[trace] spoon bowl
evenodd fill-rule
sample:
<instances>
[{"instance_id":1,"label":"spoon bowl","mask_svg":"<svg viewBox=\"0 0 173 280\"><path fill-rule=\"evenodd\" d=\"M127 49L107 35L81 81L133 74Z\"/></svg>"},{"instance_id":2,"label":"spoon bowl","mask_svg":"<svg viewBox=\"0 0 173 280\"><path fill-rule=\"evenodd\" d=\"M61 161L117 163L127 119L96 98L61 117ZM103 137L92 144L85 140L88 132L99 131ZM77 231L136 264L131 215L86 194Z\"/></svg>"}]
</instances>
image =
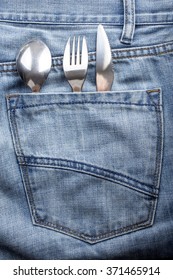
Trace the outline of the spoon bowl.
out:
<instances>
[{"instance_id":1,"label":"spoon bowl","mask_svg":"<svg viewBox=\"0 0 173 280\"><path fill-rule=\"evenodd\" d=\"M20 50L16 58L16 60L17 70L23 81L31 88L32 92L39 92L43 84L47 78L51 68L51 54L49 48L40 40L32 40L23 46Z\"/></svg>"}]
</instances>

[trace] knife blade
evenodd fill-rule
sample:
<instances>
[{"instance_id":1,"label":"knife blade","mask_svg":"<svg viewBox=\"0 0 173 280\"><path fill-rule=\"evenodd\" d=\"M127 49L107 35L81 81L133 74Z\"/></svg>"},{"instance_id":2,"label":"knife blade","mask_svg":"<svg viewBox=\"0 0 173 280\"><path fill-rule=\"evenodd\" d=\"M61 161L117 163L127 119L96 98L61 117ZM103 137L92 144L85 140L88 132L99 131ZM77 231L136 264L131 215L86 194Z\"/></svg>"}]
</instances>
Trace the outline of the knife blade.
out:
<instances>
[{"instance_id":1,"label":"knife blade","mask_svg":"<svg viewBox=\"0 0 173 280\"><path fill-rule=\"evenodd\" d=\"M106 33L102 25L100 24L99 24L97 32L97 36L96 55L96 85L97 91L110 91L111 89L114 78L114 74L112 61L112 57L111 50L108 38Z\"/></svg>"}]
</instances>

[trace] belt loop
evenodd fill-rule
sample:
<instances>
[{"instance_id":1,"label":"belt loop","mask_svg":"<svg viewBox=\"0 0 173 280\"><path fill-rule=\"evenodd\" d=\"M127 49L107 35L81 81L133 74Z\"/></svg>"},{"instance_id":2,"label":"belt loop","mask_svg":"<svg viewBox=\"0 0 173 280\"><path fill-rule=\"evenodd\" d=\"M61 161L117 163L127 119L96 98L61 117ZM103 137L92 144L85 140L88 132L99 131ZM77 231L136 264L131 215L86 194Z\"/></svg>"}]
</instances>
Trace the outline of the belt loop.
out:
<instances>
[{"instance_id":1,"label":"belt loop","mask_svg":"<svg viewBox=\"0 0 173 280\"><path fill-rule=\"evenodd\" d=\"M123 43L127 44L131 44L133 39L135 28L135 0L123 0L124 4L124 24L122 33L120 41Z\"/></svg>"}]
</instances>

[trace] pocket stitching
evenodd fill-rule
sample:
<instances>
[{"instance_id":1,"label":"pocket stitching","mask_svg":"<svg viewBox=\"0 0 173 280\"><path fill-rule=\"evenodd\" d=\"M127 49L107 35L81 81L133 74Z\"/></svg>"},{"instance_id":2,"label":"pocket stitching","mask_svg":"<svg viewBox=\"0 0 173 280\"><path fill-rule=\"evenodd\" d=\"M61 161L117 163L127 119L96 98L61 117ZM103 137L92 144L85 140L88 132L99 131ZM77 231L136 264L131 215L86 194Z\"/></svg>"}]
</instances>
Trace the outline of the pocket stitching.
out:
<instances>
[{"instance_id":1,"label":"pocket stitching","mask_svg":"<svg viewBox=\"0 0 173 280\"><path fill-rule=\"evenodd\" d=\"M159 184L161 172L162 155L163 143L163 125L162 106L158 105L159 106L155 106L157 121L157 129L158 131L156 153L156 164L155 173L153 181L154 186L158 189L159 188Z\"/></svg>"},{"instance_id":2,"label":"pocket stitching","mask_svg":"<svg viewBox=\"0 0 173 280\"><path fill-rule=\"evenodd\" d=\"M80 233L76 231L63 226L54 224L50 222L46 222L42 221L37 213L37 210L35 205L31 187L30 185L30 181L28 173L28 167L26 166L22 166L24 170L23 174L24 182L25 182L24 186L26 187L28 198L30 202L30 207L29 207L32 213L33 223L36 225L56 230L56 231L61 232L70 236L76 237L89 243L94 244L103 241L104 239L111 238L118 236L124 233L129 233L132 231L144 228L148 226L152 225L152 221L155 213L156 212L152 211L155 207L158 198L154 198L149 202L150 208L147 219L138 223L129 226L123 227L113 231L102 234L96 236L92 236Z\"/></svg>"},{"instance_id":3,"label":"pocket stitching","mask_svg":"<svg viewBox=\"0 0 173 280\"><path fill-rule=\"evenodd\" d=\"M153 196L157 196L157 190L154 185L152 185L145 183L126 175L119 172L110 170L94 165L86 163L71 160L54 158L38 157L34 157L20 156L18 157L19 163L20 165L31 166L48 168L61 169L72 170L75 172L81 172L90 175L96 176L100 178L114 182L122 183L125 186L133 189L140 192ZM152 193L143 189L138 187L138 188L134 185L132 185L132 182L134 182L147 187L152 188L153 192ZM125 181L125 179L130 180L131 180L131 184ZM119 176L123 178L122 179L117 177ZM84 169L87 168L89 169Z\"/></svg>"},{"instance_id":4,"label":"pocket stitching","mask_svg":"<svg viewBox=\"0 0 173 280\"><path fill-rule=\"evenodd\" d=\"M154 208L156 201L155 199L154 201L150 201L150 209L147 220L131 225L126 227L120 228L117 230L116 230L95 236L92 236L80 233L80 234L77 232L66 227L59 225L54 224L49 222L43 222L39 217L36 210L34 211L35 223L35 224L40 226L40 225L44 227L44 226L52 229L53 228L59 232L65 233L68 235L72 236L77 237L92 244L103 241L103 240L111 237L115 237L124 233L129 233L132 231L144 228L148 226L152 225L152 221L154 214L154 210L152 213L152 209Z\"/></svg>"},{"instance_id":5,"label":"pocket stitching","mask_svg":"<svg viewBox=\"0 0 173 280\"><path fill-rule=\"evenodd\" d=\"M91 243L101 241L105 238L116 236L121 234L125 232L129 232L136 229L142 228L146 226L151 224L152 218L153 216L154 218L154 211L150 211L152 210L152 205L156 205L156 199L154 200L149 202L151 206L148 214L148 218L146 221L135 224L131 225L133 226L129 226L104 234L98 235L95 237L89 237L87 236L82 234L78 234L74 231L62 231L65 233L74 234L82 239L90 240L92 241L87 241ZM50 223L43 223L38 217L37 213L32 194L32 191L30 186L29 177L27 170L27 166L25 167L25 171L23 174L24 178L26 178L28 182L28 184L25 179L27 191L28 189L29 191L29 197L32 199L29 199L31 203L32 211L36 224L38 222L37 221L48 227L49 227ZM14 128L15 131L16 129L16 133L14 134L14 138L16 138L18 142L18 146L17 152L19 152L19 154L23 155L21 144L19 140L18 132L18 128L15 120L13 123L13 119L15 119L15 109L10 109L10 117L11 123ZM143 107L144 106L154 106L155 108L156 113L157 117L157 122L159 126L159 133L162 133L161 118L161 110L159 109L161 105L158 106L149 104L142 104ZM161 151L160 153L158 153L158 149L161 145L161 141L158 136L157 153L157 158L161 155ZM159 167L159 165L156 160L156 164L157 163L155 176L158 176L157 171ZM63 227L60 226L60 230L56 225L57 230L61 231ZM136 105L140 106L141 104L135 104L129 103L129 105ZM108 102L110 103L118 104L120 103L114 102ZM95 105L99 102L94 102ZM128 104L126 103L122 103L121 101L121 104ZM88 102L86 103L90 103L92 102ZM106 102L102 102L100 103L104 103ZM72 104L74 103L70 103L68 104ZM37 105L41 105L43 104L39 104ZM82 104L84 103L83 101ZM160 117L157 116L159 115Z\"/></svg>"},{"instance_id":6,"label":"pocket stitching","mask_svg":"<svg viewBox=\"0 0 173 280\"><path fill-rule=\"evenodd\" d=\"M76 101L72 102L57 102L51 103L35 104L21 106L17 106L14 108L13 109L18 110L16 109L21 109L37 107L45 106L62 105L70 105L77 104L75 105L86 104L110 104L123 105L127 105L144 106L150 106L155 107L155 104L141 103L124 102L117 102L95 101L84 101L78 102L80 101ZM13 110L12 109L8 109L11 110Z\"/></svg>"}]
</instances>

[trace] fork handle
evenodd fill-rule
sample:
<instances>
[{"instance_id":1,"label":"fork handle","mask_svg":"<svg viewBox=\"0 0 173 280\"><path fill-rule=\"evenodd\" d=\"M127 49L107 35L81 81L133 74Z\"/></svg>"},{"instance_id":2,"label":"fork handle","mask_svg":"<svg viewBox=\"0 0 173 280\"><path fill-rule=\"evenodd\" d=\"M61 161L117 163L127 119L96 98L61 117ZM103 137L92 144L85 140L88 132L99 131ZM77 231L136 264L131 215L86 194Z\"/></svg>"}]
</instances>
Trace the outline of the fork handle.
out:
<instances>
[{"instance_id":1,"label":"fork handle","mask_svg":"<svg viewBox=\"0 0 173 280\"><path fill-rule=\"evenodd\" d=\"M81 92L82 91L82 87L84 82L84 80L69 80L69 84L71 85L73 93L74 92Z\"/></svg>"}]
</instances>

